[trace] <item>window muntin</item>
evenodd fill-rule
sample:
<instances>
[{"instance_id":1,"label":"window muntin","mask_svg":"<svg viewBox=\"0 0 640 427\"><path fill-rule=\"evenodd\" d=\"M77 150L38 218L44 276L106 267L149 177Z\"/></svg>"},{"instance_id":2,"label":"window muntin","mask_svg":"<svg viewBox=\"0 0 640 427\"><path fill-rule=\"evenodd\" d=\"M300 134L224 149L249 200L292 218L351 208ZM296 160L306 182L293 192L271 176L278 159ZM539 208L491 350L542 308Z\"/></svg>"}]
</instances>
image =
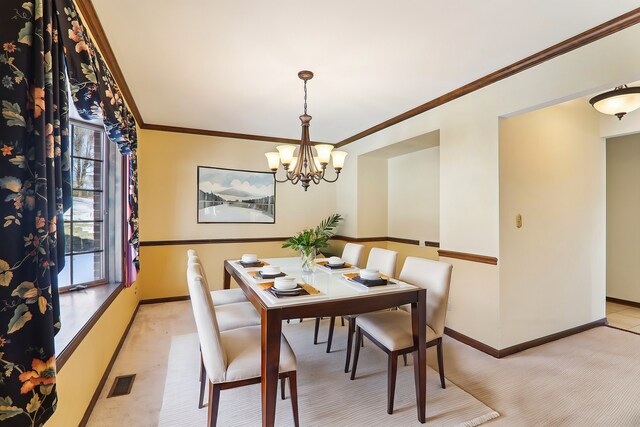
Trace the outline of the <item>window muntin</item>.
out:
<instances>
[{"instance_id":1,"label":"window muntin","mask_svg":"<svg viewBox=\"0 0 640 427\"><path fill-rule=\"evenodd\" d=\"M109 144L106 144L106 137L102 127L73 121L70 126L71 134L71 154L73 203L71 208L64 214L65 236L65 267L59 275L59 287L64 288L80 285L90 285L107 283L107 255L108 227L104 227L109 185L107 180L108 174L107 163Z\"/></svg>"}]
</instances>

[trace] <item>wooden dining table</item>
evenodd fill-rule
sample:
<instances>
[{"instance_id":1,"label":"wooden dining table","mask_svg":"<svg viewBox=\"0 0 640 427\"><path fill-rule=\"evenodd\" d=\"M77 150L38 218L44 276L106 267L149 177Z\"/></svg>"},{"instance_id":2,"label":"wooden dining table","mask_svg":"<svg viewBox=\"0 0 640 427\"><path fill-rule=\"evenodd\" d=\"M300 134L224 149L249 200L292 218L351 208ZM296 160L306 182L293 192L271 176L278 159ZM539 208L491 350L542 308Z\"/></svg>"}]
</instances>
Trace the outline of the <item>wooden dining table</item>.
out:
<instances>
[{"instance_id":1,"label":"wooden dining table","mask_svg":"<svg viewBox=\"0 0 640 427\"><path fill-rule=\"evenodd\" d=\"M225 260L224 265L224 289L230 289L232 276L261 316L261 376L262 398L262 426L272 427L275 421L281 336L283 320L360 314L410 304L412 323L415 388L418 420L423 424L426 420L426 289L398 281L394 284L370 288L347 281L340 270L331 270L318 266L313 273L306 273L302 271L300 258L294 258L274 258L260 259L265 263L274 266L279 266L284 273L295 277L319 291L316 295L291 296L278 298L259 285L265 281L256 280L250 273L255 274L261 267L245 268L236 260Z\"/></svg>"}]
</instances>

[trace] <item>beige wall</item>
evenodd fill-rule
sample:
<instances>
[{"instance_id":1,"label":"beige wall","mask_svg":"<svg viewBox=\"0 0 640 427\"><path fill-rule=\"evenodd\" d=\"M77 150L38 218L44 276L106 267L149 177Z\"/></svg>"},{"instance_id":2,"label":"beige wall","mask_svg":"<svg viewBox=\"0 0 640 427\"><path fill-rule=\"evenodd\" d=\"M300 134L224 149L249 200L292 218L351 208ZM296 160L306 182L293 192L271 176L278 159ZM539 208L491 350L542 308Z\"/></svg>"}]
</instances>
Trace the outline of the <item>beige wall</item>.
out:
<instances>
[{"instance_id":1,"label":"beige wall","mask_svg":"<svg viewBox=\"0 0 640 427\"><path fill-rule=\"evenodd\" d=\"M358 206L357 227L357 237L372 237L387 236L388 232L387 227L388 220L387 216L388 186L388 162L386 158L365 155L358 157L358 179L357 202Z\"/></svg>"},{"instance_id":2,"label":"beige wall","mask_svg":"<svg viewBox=\"0 0 640 427\"><path fill-rule=\"evenodd\" d=\"M501 347L506 347L605 318L605 145L599 135L599 114L587 103L580 99L500 121L500 303ZM516 228L515 218L517 214L522 214L523 228Z\"/></svg>"},{"instance_id":3,"label":"beige wall","mask_svg":"<svg viewBox=\"0 0 640 427\"><path fill-rule=\"evenodd\" d=\"M640 149L640 134L635 134L628 136L608 139L606 144L607 190L607 296L630 301L640 302Z\"/></svg>"},{"instance_id":4,"label":"beige wall","mask_svg":"<svg viewBox=\"0 0 640 427\"><path fill-rule=\"evenodd\" d=\"M388 162L388 235L394 237L439 242L440 189L440 163L439 146L390 158Z\"/></svg>"},{"instance_id":5,"label":"beige wall","mask_svg":"<svg viewBox=\"0 0 640 427\"><path fill-rule=\"evenodd\" d=\"M135 283L132 287L122 290L106 311L85 337L67 361L57 376L58 404L56 412L47 424L48 427L62 427L77 426L82 418L118 344L139 302L139 294L138 287Z\"/></svg>"},{"instance_id":6,"label":"beige wall","mask_svg":"<svg viewBox=\"0 0 640 427\"><path fill-rule=\"evenodd\" d=\"M640 39L640 26L633 26L441 106L406 120L353 143L347 147L353 157L434 131L440 130L440 242L443 249L498 257L500 253L499 198L499 118L515 115L596 93L621 83L637 81L640 77L640 56L627 54L635 49ZM447 326L497 348L501 348L500 335L500 276L501 260L497 266L483 265L466 261L455 261L451 291L452 307L447 316ZM346 204L357 188L357 176L351 175L340 184L346 190L337 192L337 206ZM618 134L620 123L609 121L609 134ZM522 342L530 338L529 332L510 338ZM591 312L591 303L584 303L578 310ZM526 306L526 301L520 300L518 306ZM566 289L570 293L577 290Z\"/></svg>"},{"instance_id":7,"label":"beige wall","mask_svg":"<svg viewBox=\"0 0 640 427\"><path fill-rule=\"evenodd\" d=\"M264 152L274 151L277 144L253 141L143 130L139 134L140 218L140 237L142 242L165 240L277 237L288 237L303 229L317 225L320 221L336 211L335 198L336 184L324 183L317 186L313 185L305 193L299 185L294 186L289 183L276 183L276 224L198 224L196 219L197 209L197 166L209 166L247 170L268 171ZM222 288L222 264L224 259L237 257L246 252L256 252L261 256L278 256L293 255L292 251L281 249L281 242L255 244L221 244L186 246L147 246L141 248L141 272L138 279L143 299L159 298L186 295L187 291L184 275L187 248L192 247L202 254L212 288Z\"/></svg>"}]
</instances>

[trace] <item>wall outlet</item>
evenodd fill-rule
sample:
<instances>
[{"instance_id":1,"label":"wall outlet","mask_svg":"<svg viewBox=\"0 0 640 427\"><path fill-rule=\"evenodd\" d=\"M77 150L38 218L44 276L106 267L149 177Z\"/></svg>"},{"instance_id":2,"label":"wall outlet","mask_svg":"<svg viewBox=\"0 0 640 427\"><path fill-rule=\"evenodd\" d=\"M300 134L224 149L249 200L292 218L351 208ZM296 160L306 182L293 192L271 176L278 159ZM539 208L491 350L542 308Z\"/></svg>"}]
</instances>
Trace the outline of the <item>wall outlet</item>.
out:
<instances>
[{"instance_id":1,"label":"wall outlet","mask_svg":"<svg viewBox=\"0 0 640 427\"><path fill-rule=\"evenodd\" d=\"M418 240L419 243L418 244L419 247L426 247L425 241L423 240Z\"/></svg>"}]
</instances>

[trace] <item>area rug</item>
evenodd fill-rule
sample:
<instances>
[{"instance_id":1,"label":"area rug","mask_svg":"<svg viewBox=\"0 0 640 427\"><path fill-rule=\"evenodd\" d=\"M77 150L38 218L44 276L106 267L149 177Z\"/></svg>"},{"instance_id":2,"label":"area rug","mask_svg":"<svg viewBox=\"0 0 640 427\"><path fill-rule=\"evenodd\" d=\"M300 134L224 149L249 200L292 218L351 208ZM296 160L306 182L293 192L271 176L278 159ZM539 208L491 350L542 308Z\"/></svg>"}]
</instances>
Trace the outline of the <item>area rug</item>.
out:
<instances>
[{"instance_id":1,"label":"area rug","mask_svg":"<svg viewBox=\"0 0 640 427\"><path fill-rule=\"evenodd\" d=\"M298 384L300 425L307 426L421 426L417 419L412 361L410 356L408 366L399 361L394 414L386 414L387 355L370 343L365 342L365 347L361 350L357 377L353 382L343 371L346 341L346 328L337 326L334 336L334 348L331 354L325 353L326 344L313 345L313 321L307 320L301 323L283 325L283 330L298 358ZM196 333L172 336L162 407L159 418L159 427L206 426L207 408L197 409L199 360L198 341ZM448 380L446 389L440 389L438 373L428 367L427 374L427 426L477 426L500 415ZM253 385L221 392L218 426L257 426L261 424L260 385ZM292 426L293 422L290 399L287 392L287 400L278 400L276 414L276 426ZM324 321L322 331L326 332L327 325Z\"/></svg>"}]
</instances>

